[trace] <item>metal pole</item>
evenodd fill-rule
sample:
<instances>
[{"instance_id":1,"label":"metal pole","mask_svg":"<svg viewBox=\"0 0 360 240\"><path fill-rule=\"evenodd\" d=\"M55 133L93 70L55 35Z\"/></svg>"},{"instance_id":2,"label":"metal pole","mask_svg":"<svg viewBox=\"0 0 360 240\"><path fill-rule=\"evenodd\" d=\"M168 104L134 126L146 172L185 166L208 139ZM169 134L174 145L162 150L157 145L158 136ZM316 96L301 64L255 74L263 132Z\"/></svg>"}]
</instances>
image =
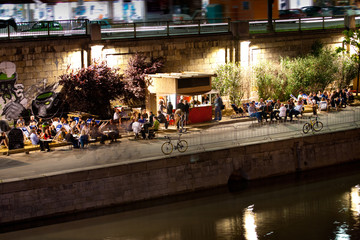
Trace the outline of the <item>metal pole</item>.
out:
<instances>
[{"instance_id":1,"label":"metal pole","mask_svg":"<svg viewBox=\"0 0 360 240\"><path fill-rule=\"evenodd\" d=\"M49 27L50 23L51 22L47 22L48 36L50 36L50 25Z\"/></svg>"},{"instance_id":2,"label":"metal pole","mask_svg":"<svg viewBox=\"0 0 360 240\"><path fill-rule=\"evenodd\" d=\"M200 36L201 32L200 20L198 20L198 33Z\"/></svg>"},{"instance_id":3,"label":"metal pole","mask_svg":"<svg viewBox=\"0 0 360 240\"><path fill-rule=\"evenodd\" d=\"M134 27L134 38L136 38L136 23L135 22L133 23Z\"/></svg>"},{"instance_id":4,"label":"metal pole","mask_svg":"<svg viewBox=\"0 0 360 240\"><path fill-rule=\"evenodd\" d=\"M167 22L167 36L171 35L170 34L169 24L170 25L169 21L167 21Z\"/></svg>"}]
</instances>

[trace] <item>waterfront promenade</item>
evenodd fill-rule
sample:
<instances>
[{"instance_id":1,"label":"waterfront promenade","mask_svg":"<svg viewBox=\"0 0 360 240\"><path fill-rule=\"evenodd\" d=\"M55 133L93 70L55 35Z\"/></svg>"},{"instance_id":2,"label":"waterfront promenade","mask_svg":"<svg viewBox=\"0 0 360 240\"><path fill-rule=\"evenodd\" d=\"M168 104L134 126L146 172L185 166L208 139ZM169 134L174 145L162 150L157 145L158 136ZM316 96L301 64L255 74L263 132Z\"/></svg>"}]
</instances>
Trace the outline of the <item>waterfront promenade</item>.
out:
<instances>
[{"instance_id":1,"label":"waterfront promenade","mask_svg":"<svg viewBox=\"0 0 360 240\"><path fill-rule=\"evenodd\" d=\"M308 133L307 135L302 132L303 125L311 114L304 114L304 118L291 122L276 122L259 124L251 121L247 118L225 118L220 122L212 122L190 126L189 125L187 133L182 134L181 138L185 139L189 144L188 150L184 153L179 153L175 148L171 155L165 156L161 151L161 146L165 141L164 136L171 136L175 143L178 136L175 128L173 127L158 134L156 139L148 140L139 140L135 141L131 138L122 138L120 143L115 143L102 145L98 144L91 144L85 149L71 149L67 146L54 148L48 153L46 152L34 151L29 154L21 153L13 154L9 156L0 156L0 181L5 182L18 181L18 180L48 176L51 176L59 174L119 165L173 157L179 155L190 154L235 147L301 137L316 134L321 134L352 129L359 128L360 124L360 107L349 107L338 112L323 113L319 114L319 118L324 124L324 128L318 133Z\"/></svg>"}]
</instances>

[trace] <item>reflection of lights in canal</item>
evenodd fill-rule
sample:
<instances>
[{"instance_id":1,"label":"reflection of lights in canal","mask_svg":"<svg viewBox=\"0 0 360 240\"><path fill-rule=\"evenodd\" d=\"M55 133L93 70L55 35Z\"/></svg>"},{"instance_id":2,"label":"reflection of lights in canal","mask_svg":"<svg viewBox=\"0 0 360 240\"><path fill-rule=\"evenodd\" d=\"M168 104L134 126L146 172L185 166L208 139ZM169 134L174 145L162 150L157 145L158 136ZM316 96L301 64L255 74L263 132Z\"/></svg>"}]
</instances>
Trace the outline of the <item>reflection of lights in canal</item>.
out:
<instances>
[{"instance_id":1,"label":"reflection of lights in canal","mask_svg":"<svg viewBox=\"0 0 360 240\"><path fill-rule=\"evenodd\" d=\"M258 239L256 231L256 216L253 210L254 205L249 205L244 211L243 221L244 225L245 233L245 239L249 240L253 240Z\"/></svg>"},{"instance_id":2,"label":"reflection of lights in canal","mask_svg":"<svg viewBox=\"0 0 360 240\"><path fill-rule=\"evenodd\" d=\"M253 210L255 205L251 205L244 209L242 217L238 216L231 218L227 218L217 221L216 226L216 230L218 238L226 238L226 240L228 236L235 236L240 237L240 235L236 235L241 233L241 239L252 240L257 240L258 238L256 230L256 216Z\"/></svg>"},{"instance_id":3,"label":"reflection of lights in canal","mask_svg":"<svg viewBox=\"0 0 360 240\"><path fill-rule=\"evenodd\" d=\"M348 191L345 195L344 193L343 199L344 199L346 203L349 203L349 205L345 204L345 205L341 211L342 212L350 210L350 213L356 223L353 225L355 226L360 224L359 218L360 214L360 195L359 193L360 189L360 185L355 185L357 186L352 187L349 194L349 192ZM335 239L336 240L338 240L351 239L351 235L349 235L349 223L346 221L341 223L336 221L335 224L338 224L335 234L336 234Z\"/></svg>"},{"instance_id":4,"label":"reflection of lights in canal","mask_svg":"<svg viewBox=\"0 0 360 240\"><path fill-rule=\"evenodd\" d=\"M354 220L358 221L359 220L358 216L360 215L360 199L359 190L360 186L359 185L355 185L357 186L351 188L351 210L354 217Z\"/></svg>"}]
</instances>

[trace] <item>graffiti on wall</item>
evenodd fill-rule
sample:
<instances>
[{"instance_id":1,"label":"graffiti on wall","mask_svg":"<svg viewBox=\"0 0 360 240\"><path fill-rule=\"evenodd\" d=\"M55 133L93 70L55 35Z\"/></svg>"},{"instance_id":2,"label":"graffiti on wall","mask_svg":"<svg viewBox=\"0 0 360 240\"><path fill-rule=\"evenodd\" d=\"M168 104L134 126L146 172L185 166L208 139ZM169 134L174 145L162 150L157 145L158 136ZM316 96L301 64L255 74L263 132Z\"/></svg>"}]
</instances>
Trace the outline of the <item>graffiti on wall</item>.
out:
<instances>
[{"instance_id":1,"label":"graffiti on wall","mask_svg":"<svg viewBox=\"0 0 360 240\"><path fill-rule=\"evenodd\" d=\"M1 116L3 116L8 120L18 119L26 110L27 104L27 100L24 95L24 88L23 84L16 83L17 79L16 66L13 62L0 62L0 104Z\"/></svg>"},{"instance_id":2,"label":"graffiti on wall","mask_svg":"<svg viewBox=\"0 0 360 240\"><path fill-rule=\"evenodd\" d=\"M8 120L13 120L18 119L21 115L25 118L31 115L35 115L37 117L46 119L61 115L64 110L64 105L60 93L56 93L55 90L58 86L58 84L54 84L43 86L41 84L32 86L25 91L23 84L17 83L18 76L16 70L16 65L12 62L0 62L0 108L1 118L4 118Z\"/></svg>"}]
</instances>

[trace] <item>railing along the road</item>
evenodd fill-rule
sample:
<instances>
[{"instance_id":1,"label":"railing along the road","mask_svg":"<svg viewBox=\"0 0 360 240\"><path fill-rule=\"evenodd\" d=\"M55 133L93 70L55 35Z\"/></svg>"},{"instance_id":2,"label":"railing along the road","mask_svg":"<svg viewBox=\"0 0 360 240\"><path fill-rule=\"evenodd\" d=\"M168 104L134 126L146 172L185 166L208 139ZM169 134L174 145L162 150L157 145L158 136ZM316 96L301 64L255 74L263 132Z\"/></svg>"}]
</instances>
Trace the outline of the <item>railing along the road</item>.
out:
<instances>
[{"instance_id":1,"label":"railing along the road","mask_svg":"<svg viewBox=\"0 0 360 240\"><path fill-rule=\"evenodd\" d=\"M215 19L204 19L188 21L161 21L141 22L127 23L113 21L111 24L106 21L100 21L100 25L102 38L134 38L160 36L170 36L195 34L221 33L230 31L230 18L217 18ZM76 35L86 35L90 33L90 24L88 20L84 19L78 20L60 20L48 21L26 22L17 23L17 29L9 25L5 28L0 28L0 38L15 39L28 38L69 36Z\"/></svg>"},{"instance_id":2,"label":"railing along the road","mask_svg":"<svg viewBox=\"0 0 360 240\"><path fill-rule=\"evenodd\" d=\"M303 127L306 122L309 122L309 116L305 116L299 119L294 117L294 121L276 121L264 123L251 122L247 121L233 124L217 125L206 129L189 131L180 137L188 142L189 148L187 152L192 152L205 151L217 149L223 149L231 147L261 143L294 138L303 137L315 134L321 134L358 128L360 127L360 108L348 107L339 111L335 111L327 113L322 113L318 115L318 120L323 123L323 128L318 132L312 132L311 130L306 135L303 131ZM174 151L172 154L180 154ZM175 134L171 134L175 139Z\"/></svg>"},{"instance_id":3,"label":"railing along the road","mask_svg":"<svg viewBox=\"0 0 360 240\"><path fill-rule=\"evenodd\" d=\"M308 17L303 18L283 19L273 19L272 22L273 30L276 32L301 31L314 30L318 30L337 29L345 27L348 16L342 16L344 15L340 16ZM265 20L249 21L249 32L253 34L260 33L266 33L268 30L268 20L264 19ZM355 17L356 26L360 26L360 16L352 16Z\"/></svg>"},{"instance_id":4,"label":"railing along the road","mask_svg":"<svg viewBox=\"0 0 360 240\"><path fill-rule=\"evenodd\" d=\"M133 38L150 37L173 36L230 32L230 18L218 18L216 19L182 20L176 21L156 21L127 23L114 21L110 23L106 21L100 21L102 38ZM78 19L74 20L60 20L48 21L26 22L17 23L17 29L9 25L4 28L0 28L0 38L11 39L33 38L44 37L87 35L90 33L90 24L88 20L84 19ZM283 32L296 31L336 29L345 27L348 17L344 16L334 16L332 17L319 17L292 19L274 19L272 22L274 32ZM256 21L247 21L250 34L264 33L268 32L268 20L258 20ZM354 16L357 27L360 25L360 16Z\"/></svg>"}]
</instances>

